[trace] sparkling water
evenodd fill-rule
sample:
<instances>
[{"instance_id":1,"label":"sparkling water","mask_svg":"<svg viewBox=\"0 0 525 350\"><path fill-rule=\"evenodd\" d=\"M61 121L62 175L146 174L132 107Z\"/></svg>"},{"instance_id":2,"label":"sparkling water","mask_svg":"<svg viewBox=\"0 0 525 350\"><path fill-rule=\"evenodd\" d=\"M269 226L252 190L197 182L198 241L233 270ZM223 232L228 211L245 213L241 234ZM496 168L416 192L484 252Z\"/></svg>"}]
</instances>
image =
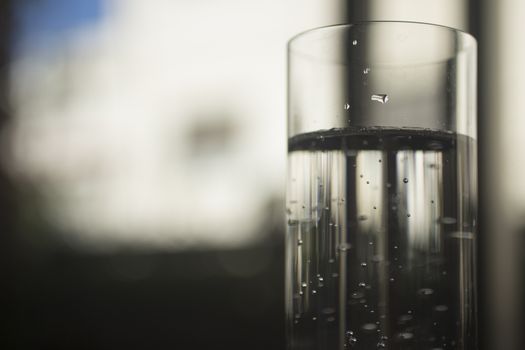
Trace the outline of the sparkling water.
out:
<instances>
[{"instance_id":1,"label":"sparkling water","mask_svg":"<svg viewBox=\"0 0 525 350\"><path fill-rule=\"evenodd\" d=\"M408 129L367 128L363 129L341 129L298 135L289 140L287 199L287 267L286 294L288 349L330 350L341 349L476 349L475 241L476 237L476 148L474 139L453 133Z\"/></svg>"}]
</instances>

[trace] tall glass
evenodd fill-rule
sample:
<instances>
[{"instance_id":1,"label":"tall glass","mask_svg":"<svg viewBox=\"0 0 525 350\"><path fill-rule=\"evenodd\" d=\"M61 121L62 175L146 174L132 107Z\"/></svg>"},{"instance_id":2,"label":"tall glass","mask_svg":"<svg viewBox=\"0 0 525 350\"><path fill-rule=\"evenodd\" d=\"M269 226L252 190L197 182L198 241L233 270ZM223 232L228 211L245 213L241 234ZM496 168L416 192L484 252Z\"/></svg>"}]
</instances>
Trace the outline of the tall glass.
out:
<instances>
[{"instance_id":1,"label":"tall glass","mask_svg":"<svg viewBox=\"0 0 525 350\"><path fill-rule=\"evenodd\" d=\"M450 28L428 24L401 22L368 22L315 29L298 35L289 42L288 147L286 259L286 308L288 349L331 350L336 349L477 349L476 270L477 161L476 155L476 41L472 36Z\"/></svg>"}]
</instances>

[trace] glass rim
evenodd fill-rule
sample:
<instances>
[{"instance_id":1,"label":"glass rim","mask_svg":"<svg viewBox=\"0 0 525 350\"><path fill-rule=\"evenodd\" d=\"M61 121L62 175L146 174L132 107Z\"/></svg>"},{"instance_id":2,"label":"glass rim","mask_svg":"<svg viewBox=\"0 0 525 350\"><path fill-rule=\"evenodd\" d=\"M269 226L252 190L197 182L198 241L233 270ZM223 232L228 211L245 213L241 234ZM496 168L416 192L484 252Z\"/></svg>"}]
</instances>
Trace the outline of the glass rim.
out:
<instances>
[{"instance_id":1,"label":"glass rim","mask_svg":"<svg viewBox=\"0 0 525 350\"><path fill-rule=\"evenodd\" d=\"M475 48L477 47L477 40L473 35L465 31L455 28L439 24L425 22L409 21L385 20L369 20L365 21L360 21L349 23L335 24L311 28L298 33L290 38L287 42L287 51L292 54L293 50L293 46L298 44L302 39L306 39L310 36L326 30L341 30L358 26L365 26L373 24L394 24L412 26L423 26L429 28L433 28L446 31L450 31L463 38L465 42L458 50L458 52L468 50L470 47Z\"/></svg>"}]
</instances>

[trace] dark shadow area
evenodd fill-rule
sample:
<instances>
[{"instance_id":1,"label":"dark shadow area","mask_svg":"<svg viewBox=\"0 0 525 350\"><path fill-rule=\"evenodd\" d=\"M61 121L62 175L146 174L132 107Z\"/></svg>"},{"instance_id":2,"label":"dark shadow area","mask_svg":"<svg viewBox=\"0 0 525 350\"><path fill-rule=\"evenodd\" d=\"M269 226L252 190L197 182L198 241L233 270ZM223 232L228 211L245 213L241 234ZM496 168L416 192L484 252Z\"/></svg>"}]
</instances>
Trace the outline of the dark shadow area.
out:
<instances>
[{"instance_id":1,"label":"dark shadow area","mask_svg":"<svg viewBox=\"0 0 525 350\"><path fill-rule=\"evenodd\" d=\"M174 254L137 254L124 252L105 256L86 255L69 252L55 252L43 260L30 258L31 252L27 252L10 267L13 278L9 284L13 294L9 300L7 349L203 349L207 348L252 349L284 349L283 300L283 250L279 240L275 245L267 244L235 251L209 251ZM224 269L224 260L241 265L250 255L271 254L270 263L261 271L250 277L233 276Z\"/></svg>"}]
</instances>

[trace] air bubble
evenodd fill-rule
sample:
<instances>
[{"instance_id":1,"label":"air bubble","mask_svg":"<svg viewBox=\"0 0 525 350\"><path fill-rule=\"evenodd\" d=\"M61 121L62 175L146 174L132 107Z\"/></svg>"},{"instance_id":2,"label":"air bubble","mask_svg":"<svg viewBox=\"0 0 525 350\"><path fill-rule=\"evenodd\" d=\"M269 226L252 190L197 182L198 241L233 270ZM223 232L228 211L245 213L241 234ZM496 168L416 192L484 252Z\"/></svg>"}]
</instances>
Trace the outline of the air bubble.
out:
<instances>
[{"instance_id":1,"label":"air bubble","mask_svg":"<svg viewBox=\"0 0 525 350\"><path fill-rule=\"evenodd\" d=\"M408 315L401 315L398 320L398 323L401 325L406 323L412 320L413 318L413 316L406 314Z\"/></svg>"},{"instance_id":2,"label":"air bubble","mask_svg":"<svg viewBox=\"0 0 525 350\"><path fill-rule=\"evenodd\" d=\"M434 307L434 310L438 312L444 312L448 310L448 307L445 305L438 305Z\"/></svg>"},{"instance_id":3,"label":"air bubble","mask_svg":"<svg viewBox=\"0 0 525 350\"><path fill-rule=\"evenodd\" d=\"M433 294L434 294L434 290L430 288L423 288L419 290L418 291L417 293L421 296L429 296Z\"/></svg>"},{"instance_id":4,"label":"air bubble","mask_svg":"<svg viewBox=\"0 0 525 350\"><path fill-rule=\"evenodd\" d=\"M350 105L347 103L345 103L343 107L345 110L349 110L350 109Z\"/></svg>"},{"instance_id":5,"label":"air bubble","mask_svg":"<svg viewBox=\"0 0 525 350\"><path fill-rule=\"evenodd\" d=\"M322 311L322 313L326 315L330 315L335 313L335 309L333 308L324 308Z\"/></svg>"},{"instance_id":6,"label":"air bubble","mask_svg":"<svg viewBox=\"0 0 525 350\"><path fill-rule=\"evenodd\" d=\"M389 279L390 282L394 282L395 280L393 277Z\"/></svg>"},{"instance_id":7,"label":"air bubble","mask_svg":"<svg viewBox=\"0 0 525 350\"><path fill-rule=\"evenodd\" d=\"M300 241L299 239L298 244L300 247L303 243L303 241L301 240Z\"/></svg>"},{"instance_id":8,"label":"air bubble","mask_svg":"<svg viewBox=\"0 0 525 350\"><path fill-rule=\"evenodd\" d=\"M352 42L352 45L355 46L359 43L358 42L355 38Z\"/></svg>"},{"instance_id":9,"label":"air bubble","mask_svg":"<svg viewBox=\"0 0 525 350\"><path fill-rule=\"evenodd\" d=\"M376 263L380 263L383 259L384 258L380 255L374 255L371 259L372 262Z\"/></svg>"},{"instance_id":10,"label":"air bubble","mask_svg":"<svg viewBox=\"0 0 525 350\"><path fill-rule=\"evenodd\" d=\"M462 239L472 240L474 238L474 234L471 232L467 232L462 231L458 232L453 232L450 236L451 238Z\"/></svg>"},{"instance_id":11,"label":"air bubble","mask_svg":"<svg viewBox=\"0 0 525 350\"><path fill-rule=\"evenodd\" d=\"M406 178L404 178L403 181L404 183L408 183L408 179Z\"/></svg>"},{"instance_id":12,"label":"air bubble","mask_svg":"<svg viewBox=\"0 0 525 350\"><path fill-rule=\"evenodd\" d=\"M376 347L379 349L382 349L387 347L386 342L382 341L380 341L378 342Z\"/></svg>"},{"instance_id":13,"label":"air bubble","mask_svg":"<svg viewBox=\"0 0 525 350\"><path fill-rule=\"evenodd\" d=\"M362 267L367 267L367 263L365 262L363 262L359 265Z\"/></svg>"},{"instance_id":14,"label":"air bubble","mask_svg":"<svg viewBox=\"0 0 525 350\"><path fill-rule=\"evenodd\" d=\"M360 215L359 217L358 215L358 220L360 221L364 221L368 219L369 218L365 215Z\"/></svg>"},{"instance_id":15,"label":"air bubble","mask_svg":"<svg viewBox=\"0 0 525 350\"><path fill-rule=\"evenodd\" d=\"M377 329L377 325L373 323L367 323L362 326L363 331L368 332L372 332L376 330Z\"/></svg>"},{"instance_id":16,"label":"air bubble","mask_svg":"<svg viewBox=\"0 0 525 350\"><path fill-rule=\"evenodd\" d=\"M305 282L304 282L301 284L302 288L306 288L307 287L307 283Z\"/></svg>"},{"instance_id":17,"label":"air bubble","mask_svg":"<svg viewBox=\"0 0 525 350\"><path fill-rule=\"evenodd\" d=\"M358 340L357 339L352 331L347 331L345 335L346 337L346 344L344 345L353 346L351 347L355 346Z\"/></svg>"},{"instance_id":18,"label":"air bubble","mask_svg":"<svg viewBox=\"0 0 525 350\"><path fill-rule=\"evenodd\" d=\"M367 283L362 282L358 283L358 286L362 288L363 288L367 285L365 284Z\"/></svg>"},{"instance_id":19,"label":"air bubble","mask_svg":"<svg viewBox=\"0 0 525 350\"><path fill-rule=\"evenodd\" d=\"M363 69L363 74L368 74L370 71L370 69L371 68L367 67Z\"/></svg>"},{"instance_id":20,"label":"air bubble","mask_svg":"<svg viewBox=\"0 0 525 350\"><path fill-rule=\"evenodd\" d=\"M451 217L444 217L440 219L440 222L446 225L450 224L454 224L458 221L455 218Z\"/></svg>"},{"instance_id":21,"label":"air bubble","mask_svg":"<svg viewBox=\"0 0 525 350\"><path fill-rule=\"evenodd\" d=\"M371 100L374 101L379 102L382 104L384 104L388 102L389 100L389 98L387 94L374 94L372 95L371 96Z\"/></svg>"},{"instance_id":22,"label":"air bubble","mask_svg":"<svg viewBox=\"0 0 525 350\"><path fill-rule=\"evenodd\" d=\"M397 335L398 339L402 341L407 341L413 339L414 335L413 333L407 332L402 332Z\"/></svg>"},{"instance_id":23,"label":"air bubble","mask_svg":"<svg viewBox=\"0 0 525 350\"><path fill-rule=\"evenodd\" d=\"M354 292L351 294L351 298L356 299L361 299L364 295L363 293L359 292Z\"/></svg>"},{"instance_id":24,"label":"air bubble","mask_svg":"<svg viewBox=\"0 0 525 350\"><path fill-rule=\"evenodd\" d=\"M338 245L338 249L341 251L346 251L352 248L351 244L345 243Z\"/></svg>"}]
</instances>

